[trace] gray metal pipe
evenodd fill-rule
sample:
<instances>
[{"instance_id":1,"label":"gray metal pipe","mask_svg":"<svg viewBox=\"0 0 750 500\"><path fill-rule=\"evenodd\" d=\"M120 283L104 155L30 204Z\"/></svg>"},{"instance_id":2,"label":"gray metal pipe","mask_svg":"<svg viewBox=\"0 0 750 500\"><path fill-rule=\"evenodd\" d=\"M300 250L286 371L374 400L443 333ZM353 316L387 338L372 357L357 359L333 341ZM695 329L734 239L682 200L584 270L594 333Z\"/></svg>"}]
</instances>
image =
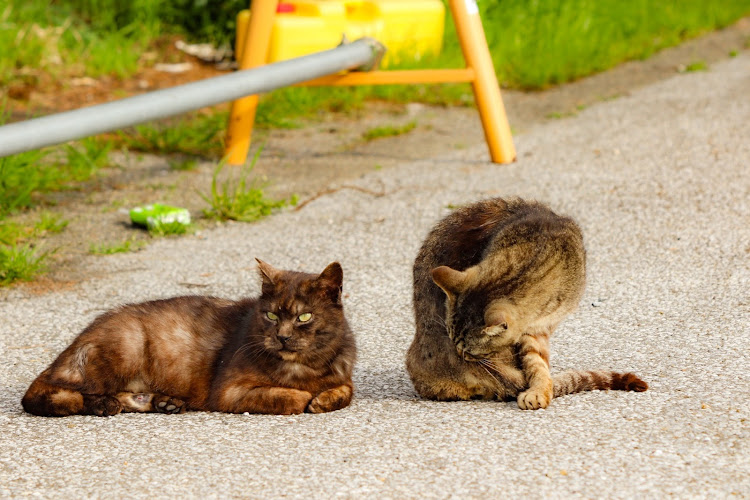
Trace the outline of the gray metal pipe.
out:
<instances>
[{"instance_id":1,"label":"gray metal pipe","mask_svg":"<svg viewBox=\"0 0 750 500\"><path fill-rule=\"evenodd\" d=\"M371 65L381 56L384 49L380 43L372 39L365 38L325 51L293 59L173 87L115 101L7 125L0 127L0 157L7 156L162 118L260 93L342 71Z\"/></svg>"}]
</instances>

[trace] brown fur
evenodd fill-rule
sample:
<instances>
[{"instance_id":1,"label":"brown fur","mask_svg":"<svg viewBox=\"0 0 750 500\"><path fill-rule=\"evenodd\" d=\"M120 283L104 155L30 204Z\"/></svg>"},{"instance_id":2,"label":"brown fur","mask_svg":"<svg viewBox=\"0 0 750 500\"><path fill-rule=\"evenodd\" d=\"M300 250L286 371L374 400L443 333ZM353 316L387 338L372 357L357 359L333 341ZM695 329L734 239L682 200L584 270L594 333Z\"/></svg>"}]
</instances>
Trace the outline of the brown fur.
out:
<instances>
[{"instance_id":1,"label":"brown fur","mask_svg":"<svg viewBox=\"0 0 750 500\"><path fill-rule=\"evenodd\" d=\"M407 369L417 391L425 398L443 400L487 399L516 400L521 409L545 408L553 397L585 390L604 389L644 391L648 385L635 375L606 372L568 372L552 377L549 371L549 337L560 322L578 306L585 285L585 253L581 231L572 219L557 215L541 203L496 198L482 201L457 210L438 223L424 242L414 263L414 307L417 330L407 355Z\"/></svg>"},{"instance_id":2,"label":"brown fur","mask_svg":"<svg viewBox=\"0 0 750 500\"><path fill-rule=\"evenodd\" d=\"M319 275L277 270L258 260L263 282L262 296L235 301L211 297L187 296L123 306L97 317L31 385L21 402L26 412L43 416L62 416L80 414L107 416L125 412L181 413L187 410L288 414L307 412L318 413L344 408L350 403L353 392L351 376L356 354L354 338L345 319L341 302L342 269L338 263L332 263ZM312 313L311 319L305 322L299 320L304 313ZM276 320L268 318L267 312L274 313Z\"/></svg>"}]
</instances>

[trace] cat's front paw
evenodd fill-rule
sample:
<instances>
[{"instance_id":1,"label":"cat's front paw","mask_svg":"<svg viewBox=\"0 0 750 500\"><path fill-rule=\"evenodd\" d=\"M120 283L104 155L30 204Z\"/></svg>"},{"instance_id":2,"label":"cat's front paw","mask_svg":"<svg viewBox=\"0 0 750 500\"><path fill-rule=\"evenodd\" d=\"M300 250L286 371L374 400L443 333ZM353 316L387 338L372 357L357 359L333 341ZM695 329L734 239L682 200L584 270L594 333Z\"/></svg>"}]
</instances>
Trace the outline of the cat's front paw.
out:
<instances>
[{"instance_id":1,"label":"cat's front paw","mask_svg":"<svg viewBox=\"0 0 750 500\"><path fill-rule=\"evenodd\" d=\"M526 410L534 410L547 407L549 405L553 395L551 390L545 387L546 388L532 388L519 394L517 401L519 408Z\"/></svg>"},{"instance_id":2,"label":"cat's front paw","mask_svg":"<svg viewBox=\"0 0 750 500\"><path fill-rule=\"evenodd\" d=\"M307 413L321 413L333 411L343 408L349 405L352 397L352 388L346 385L342 385L335 388L322 392L312 399L306 409Z\"/></svg>"},{"instance_id":3,"label":"cat's front paw","mask_svg":"<svg viewBox=\"0 0 750 500\"><path fill-rule=\"evenodd\" d=\"M153 410L160 413L173 414L184 413L186 410L186 403L182 400L165 395L154 395L152 402Z\"/></svg>"}]
</instances>

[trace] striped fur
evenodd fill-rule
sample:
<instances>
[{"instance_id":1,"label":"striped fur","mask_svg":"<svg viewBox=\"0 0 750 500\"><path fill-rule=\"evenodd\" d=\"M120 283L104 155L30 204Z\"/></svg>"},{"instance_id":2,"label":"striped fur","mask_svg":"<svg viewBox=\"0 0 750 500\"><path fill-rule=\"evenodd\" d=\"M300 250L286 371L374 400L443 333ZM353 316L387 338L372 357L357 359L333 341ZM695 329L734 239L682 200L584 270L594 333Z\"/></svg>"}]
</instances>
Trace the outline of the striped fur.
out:
<instances>
[{"instance_id":1,"label":"striped fur","mask_svg":"<svg viewBox=\"0 0 750 500\"><path fill-rule=\"evenodd\" d=\"M498 198L481 201L456 210L439 222L427 236L414 262L414 305L416 334L407 354L406 366L416 390L422 397L441 400L489 399L516 400L521 409L546 408L554 397L581 391L603 389L645 391L648 385L635 375L598 371L567 372L553 377L549 369L549 338L559 323L577 308L585 286L585 252L581 230L571 218L557 215L541 203L517 199L507 200Z\"/></svg>"},{"instance_id":2,"label":"striped fur","mask_svg":"<svg viewBox=\"0 0 750 500\"><path fill-rule=\"evenodd\" d=\"M596 370L585 371L571 370L552 376L554 393L554 397L558 397L585 391L602 390L619 390L626 391L643 392L648 389L648 384L633 373L620 373Z\"/></svg>"}]
</instances>

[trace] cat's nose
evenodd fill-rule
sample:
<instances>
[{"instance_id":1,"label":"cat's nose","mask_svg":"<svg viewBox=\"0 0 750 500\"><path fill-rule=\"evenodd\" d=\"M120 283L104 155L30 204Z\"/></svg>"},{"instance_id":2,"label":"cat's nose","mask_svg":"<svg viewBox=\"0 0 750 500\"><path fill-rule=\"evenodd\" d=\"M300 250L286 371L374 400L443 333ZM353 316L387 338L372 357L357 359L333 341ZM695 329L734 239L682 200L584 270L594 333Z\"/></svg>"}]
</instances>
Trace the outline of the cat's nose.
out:
<instances>
[{"instance_id":1,"label":"cat's nose","mask_svg":"<svg viewBox=\"0 0 750 500\"><path fill-rule=\"evenodd\" d=\"M287 344L286 343L290 338L290 336L287 336L277 335L277 339L283 344Z\"/></svg>"}]
</instances>

